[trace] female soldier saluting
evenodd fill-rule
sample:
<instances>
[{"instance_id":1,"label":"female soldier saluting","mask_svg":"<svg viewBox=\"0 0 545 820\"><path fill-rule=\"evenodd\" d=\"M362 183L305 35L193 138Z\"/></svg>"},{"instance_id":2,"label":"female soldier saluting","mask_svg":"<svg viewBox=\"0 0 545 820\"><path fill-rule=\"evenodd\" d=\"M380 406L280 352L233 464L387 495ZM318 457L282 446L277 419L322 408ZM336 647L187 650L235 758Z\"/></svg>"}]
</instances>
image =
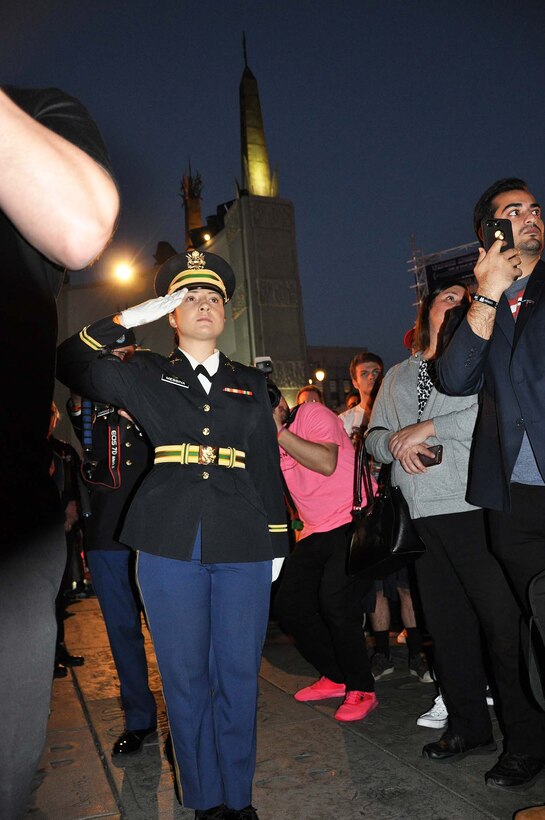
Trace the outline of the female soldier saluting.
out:
<instances>
[{"instance_id":1,"label":"female soldier saluting","mask_svg":"<svg viewBox=\"0 0 545 820\"><path fill-rule=\"evenodd\" d=\"M172 257L159 269L154 286L159 297L89 326L59 346L59 380L81 394L125 408L143 426L155 450L155 464L138 491L126 517L120 540L138 551L137 575L161 674L183 805L194 807L200 820L256 820L257 815L251 804L251 787L255 764L255 733L258 671L267 622L272 558L287 555L287 532L275 428L264 378L260 372L229 360L215 348L225 323L224 304L232 296L236 282L231 267L217 255L195 251ZM149 352L137 352L131 361L123 364L106 349L124 335L125 330L167 316L178 334L179 348L168 358Z\"/></svg>"}]
</instances>

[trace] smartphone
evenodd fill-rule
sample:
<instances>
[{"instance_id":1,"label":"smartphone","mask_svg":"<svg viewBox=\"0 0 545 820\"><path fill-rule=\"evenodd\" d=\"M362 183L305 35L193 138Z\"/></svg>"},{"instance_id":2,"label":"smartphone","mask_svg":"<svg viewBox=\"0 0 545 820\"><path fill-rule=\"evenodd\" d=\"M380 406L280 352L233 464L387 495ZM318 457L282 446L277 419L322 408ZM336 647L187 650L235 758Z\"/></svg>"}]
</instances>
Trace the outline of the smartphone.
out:
<instances>
[{"instance_id":1,"label":"smartphone","mask_svg":"<svg viewBox=\"0 0 545 820\"><path fill-rule=\"evenodd\" d=\"M483 242L483 247L487 252L497 239L505 240L501 251L502 253L509 249L514 248L514 242L511 222L509 219L493 218L482 219L481 225Z\"/></svg>"},{"instance_id":2,"label":"smartphone","mask_svg":"<svg viewBox=\"0 0 545 820\"><path fill-rule=\"evenodd\" d=\"M422 453L418 453L418 457L423 465L423 466L428 467L440 464L442 461L443 449L443 445L439 444L440 445L430 445L429 448L433 453L433 455L429 456Z\"/></svg>"}]
</instances>

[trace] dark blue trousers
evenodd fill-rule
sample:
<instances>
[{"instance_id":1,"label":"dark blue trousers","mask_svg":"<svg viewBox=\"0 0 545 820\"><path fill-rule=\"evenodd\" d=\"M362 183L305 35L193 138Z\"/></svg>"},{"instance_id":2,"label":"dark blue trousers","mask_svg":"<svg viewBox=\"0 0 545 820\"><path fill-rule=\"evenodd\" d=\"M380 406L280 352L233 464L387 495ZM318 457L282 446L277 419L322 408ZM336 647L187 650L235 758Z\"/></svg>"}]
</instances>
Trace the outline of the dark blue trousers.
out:
<instances>
[{"instance_id":1,"label":"dark blue trousers","mask_svg":"<svg viewBox=\"0 0 545 820\"><path fill-rule=\"evenodd\" d=\"M103 614L112 653L120 684L121 699L125 717L126 729L131 731L144 729L156 725L156 703L148 683L148 673L141 619L141 612L137 596L133 569L134 555L130 550L119 551L91 550L86 556L94 588Z\"/></svg>"},{"instance_id":2,"label":"dark blue trousers","mask_svg":"<svg viewBox=\"0 0 545 820\"><path fill-rule=\"evenodd\" d=\"M260 660L267 627L271 580L271 562L220 564L202 564L198 558L186 562L138 552L137 578L146 611L161 675L176 763L177 775L184 806L204 809L224 803L231 809L240 809L250 804L256 755L256 716Z\"/></svg>"}]
</instances>

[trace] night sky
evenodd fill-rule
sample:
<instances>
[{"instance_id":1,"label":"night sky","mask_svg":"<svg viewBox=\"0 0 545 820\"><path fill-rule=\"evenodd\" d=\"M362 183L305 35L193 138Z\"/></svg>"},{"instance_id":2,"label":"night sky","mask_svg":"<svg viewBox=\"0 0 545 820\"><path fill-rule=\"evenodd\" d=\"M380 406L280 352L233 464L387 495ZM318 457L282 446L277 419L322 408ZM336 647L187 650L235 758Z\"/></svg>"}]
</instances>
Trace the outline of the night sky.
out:
<instances>
[{"instance_id":1,"label":"night sky","mask_svg":"<svg viewBox=\"0 0 545 820\"><path fill-rule=\"evenodd\" d=\"M388 366L404 357L401 338L414 319L412 280L407 271L413 233L419 248L428 253L472 241L471 212L478 195L498 176L525 177L538 198L545 197L545 109L543 97L545 58L545 3L541 0L456 0L350 0L212 0L205 2L162 0L20 0L0 10L2 82L30 86L57 86L79 97L94 115L108 144L122 193L123 209L117 237L99 265L110 270L115 257L129 256L141 269L150 267L157 240L164 239L183 250L183 213L178 195L181 174L190 164L203 175L203 217L234 196L234 178L241 179L238 88L243 68L242 31L246 32L249 65L258 80L271 165L279 164L279 195L294 202L308 344L365 346L383 355Z\"/></svg>"}]
</instances>

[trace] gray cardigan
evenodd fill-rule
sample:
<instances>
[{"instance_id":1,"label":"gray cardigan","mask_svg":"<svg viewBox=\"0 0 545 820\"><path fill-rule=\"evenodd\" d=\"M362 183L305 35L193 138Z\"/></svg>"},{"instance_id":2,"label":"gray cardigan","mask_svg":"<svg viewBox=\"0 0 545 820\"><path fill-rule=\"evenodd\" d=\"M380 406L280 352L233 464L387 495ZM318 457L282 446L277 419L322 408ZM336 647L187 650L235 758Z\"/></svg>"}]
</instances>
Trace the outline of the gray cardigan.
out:
<instances>
[{"instance_id":1,"label":"gray cardigan","mask_svg":"<svg viewBox=\"0 0 545 820\"><path fill-rule=\"evenodd\" d=\"M455 397L444 395L433 388L420 421L433 419L437 436L426 440L426 444L443 444L443 463L428 468L425 473L414 475L406 473L398 461L394 462L392 470L392 483L399 485L408 503L412 518L462 512L477 509L465 501L467 485L469 456L478 407L477 396ZM418 419L417 381L421 354L417 353L389 370L385 376L373 407L366 444L367 451L379 462L391 463L393 458L388 446L392 434L408 425L416 423Z\"/></svg>"}]
</instances>

